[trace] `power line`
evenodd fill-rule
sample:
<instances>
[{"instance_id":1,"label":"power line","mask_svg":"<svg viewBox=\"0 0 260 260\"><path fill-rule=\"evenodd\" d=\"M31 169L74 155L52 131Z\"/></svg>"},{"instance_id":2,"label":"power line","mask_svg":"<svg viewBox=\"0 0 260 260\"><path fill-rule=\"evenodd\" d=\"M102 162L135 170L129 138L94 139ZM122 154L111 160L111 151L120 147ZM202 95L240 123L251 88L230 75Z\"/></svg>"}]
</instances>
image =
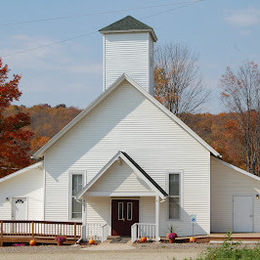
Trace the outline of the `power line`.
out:
<instances>
[{"instance_id":1,"label":"power line","mask_svg":"<svg viewBox=\"0 0 260 260\"><path fill-rule=\"evenodd\" d=\"M65 43L69 41L71 41L75 39L85 37L87 36L99 32L96 30L91 32L90 32L72 37L67 38L62 40L53 42L48 44L46 44L36 47L24 50L14 53L3 56L3 58L9 57L24 53L36 50L41 49L52 46L58 44ZM152 15L141 18L141 20L144 20L151 17L176 10L179 9L192 5L197 4L200 2L205 1L203 0L197 0L199 1L195 1L185 2L188 3L188 4L174 8L161 12L156 13Z\"/></svg>"},{"instance_id":2,"label":"power line","mask_svg":"<svg viewBox=\"0 0 260 260\"><path fill-rule=\"evenodd\" d=\"M197 4L203 1L206 1L204 0L199 0L195 1L187 2L188 4L178 7L174 8L164 11L153 14L142 18L141 20L156 16L162 14L166 13L179 9L192 5Z\"/></svg>"},{"instance_id":3,"label":"power line","mask_svg":"<svg viewBox=\"0 0 260 260\"><path fill-rule=\"evenodd\" d=\"M31 51L44 48L49 47L53 45L59 44L74 40L75 39L84 37L91 34L97 33L96 29L95 31L90 32L83 34L68 38L58 41L47 44L46 44L36 47L24 50L14 53L3 56L3 58L4 58L17 55L20 54Z\"/></svg>"},{"instance_id":4,"label":"power line","mask_svg":"<svg viewBox=\"0 0 260 260\"><path fill-rule=\"evenodd\" d=\"M156 8L164 7L169 6L178 5L195 2L193 1L185 1L183 2L179 2L157 5L148 6L136 8L122 9L121 10L105 11L100 12L83 14L79 15L63 16L54 17L37 19L18 22L14 22L2 24L0 24L0 26L7 26L18 25L34 23L43 22L54 21L68 19L78 18L83 17L100 15L111 14L121 12L132 11L149 9Z\"/></svg>"}]
</instances>

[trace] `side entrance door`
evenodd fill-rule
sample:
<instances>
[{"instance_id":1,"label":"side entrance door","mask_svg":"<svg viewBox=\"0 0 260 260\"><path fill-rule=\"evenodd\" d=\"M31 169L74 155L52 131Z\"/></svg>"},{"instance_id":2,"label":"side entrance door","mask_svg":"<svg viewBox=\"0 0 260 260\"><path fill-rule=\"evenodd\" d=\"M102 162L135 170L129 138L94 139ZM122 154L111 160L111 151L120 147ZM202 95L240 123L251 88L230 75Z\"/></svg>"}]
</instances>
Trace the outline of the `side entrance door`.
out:
<instances>
[{"instance_id":1,"label":"side entrance door","mask_svg":"<svg viewBox=\"0 0 260 260\"><path fill-rule=\"evenodd\" d=\"M131 227L134 223L138 223L139 221L139 200L112 200L112 235L117 236L131 236Z\"/></svg>"},{"instance_id":2,"label":"side entrance door","mask_svg":"<svg viewBox=\"0 0 260 260\"><path fill-rule=\"evenodd\" d=\"M12 219L15 220L26 220L27 218L27 203L26 198L12 198Z\"/></svg>"},{"instance_id":3,"label":"side entrance door","mask_svg":"<svg viewBox=\"0 0 260 260\"><path fill-rule=\"evenodd\" d=\"M234 232L253 232L253 196L249 195L237 195L233 197L233 226Z\"/></svg>"}]
</instances>

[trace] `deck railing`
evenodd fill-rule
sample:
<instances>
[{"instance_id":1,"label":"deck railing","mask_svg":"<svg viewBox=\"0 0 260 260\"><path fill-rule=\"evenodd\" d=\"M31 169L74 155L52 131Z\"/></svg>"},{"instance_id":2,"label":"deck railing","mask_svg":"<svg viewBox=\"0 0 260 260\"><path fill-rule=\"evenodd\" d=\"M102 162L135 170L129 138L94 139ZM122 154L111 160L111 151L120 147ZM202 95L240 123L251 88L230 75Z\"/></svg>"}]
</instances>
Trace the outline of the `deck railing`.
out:
<instances>
[{"instance_id":1,"label":"deck railing","mask_svg":"<svg viewBox=\"0 0 260 260\"><path fill-rule=\"evenodd\" d=\"M143 237L146 237L148 241L149 240L156 240L156 224L144 223L136 223L131 226L131 237L132 243L133 243L138 240L139 240Z\"/></svg>"},{"instance_id":2,"label":"deck railing","mask_svg":"<svg viewBox=\"0 0 260 260\"><path fill-rule=\"evenodd\" d=\"M102 241L100 242L104 242L107 238L108 234L108 228L107 224L95 223L87 223L86 226L86 240L92 239Z\"/></svg>"},{"instance_id":3,"label":"deck railing","mask_svg":"<svg viewBox=\"0 0 260 260\"><path fill-rule=\"evenodd\" d=\"M65 236L71 238L77 239L77 238L81 237L82 227L82 223L76 222L62 222L44 221L10 220L0 220L0 237L2 238L5 236L32 236L30 237L39 236L53 237L56 236Z\"/></svg>"}]
</instances>

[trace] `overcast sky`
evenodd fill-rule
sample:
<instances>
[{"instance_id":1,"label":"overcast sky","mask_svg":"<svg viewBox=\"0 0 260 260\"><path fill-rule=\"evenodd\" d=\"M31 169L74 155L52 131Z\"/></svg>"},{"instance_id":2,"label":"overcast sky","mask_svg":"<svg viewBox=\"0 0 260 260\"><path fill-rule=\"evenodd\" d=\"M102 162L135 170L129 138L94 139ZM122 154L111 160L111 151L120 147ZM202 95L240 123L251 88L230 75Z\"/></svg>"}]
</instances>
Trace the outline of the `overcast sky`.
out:
<instances>
[{"instance_id":1,"label":"overcast sky","mask_svg":"<svg viewBox=\"0 0 260 260\"><path fill-rule=\"evenodd\" d=\"M75 106L79 108L84 108L102 92L102 36L97 30L127 15L131 15L154 28L159 40L157 44L163 44L167 42L184 43L199 54L200 68L206 87L210 89L212 93L210 101L205 105L202 112L218 113L224 110L219 97L220 92L218 83L220 76L224 73L227 66L234 68L248 60L253 60L260 64L260 1L228 0L207 0L195 3L191 0L174 1L160 0L116 0L97 0L93 1L79 0L46 0L42 1L24 0L9 0L1 3L0 32L0 56L9 66L12 73L22 74L20 88L23 94L18 104L29 106L42 103L47 103L53 106L64 102L68 106ZM72 41L66 39L76 37ZM60 44L52 44L60 41Z\"/></svg>"}]
</instances>

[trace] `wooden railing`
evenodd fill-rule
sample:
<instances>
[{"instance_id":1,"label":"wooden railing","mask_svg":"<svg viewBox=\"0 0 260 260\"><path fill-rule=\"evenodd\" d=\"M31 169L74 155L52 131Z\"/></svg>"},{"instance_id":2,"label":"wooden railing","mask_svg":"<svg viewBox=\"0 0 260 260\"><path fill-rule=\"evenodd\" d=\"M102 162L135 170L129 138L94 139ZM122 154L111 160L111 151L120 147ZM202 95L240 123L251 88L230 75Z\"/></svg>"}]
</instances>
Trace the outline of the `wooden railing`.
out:
<instances>
[{"instance_id":1,"label":"wooden railing","mask_svg":"<svg viewBox=\"0 0 260 260\"><path fill-rule=\"evenodd\" d=\"M32 236L30 237L39 236L44 236L48 237L63 236L76 239L81 237L82 227L82 223L76 222L64 222L44 221L10 220L0 220L0 238L7 236Z\"/></svg>"},{"instance_id":2,"label":"wooden railing","mask_svg":"<svg viewBox=\"0 0 260 260\"><path fill-rule=\"evenodd\" d=\"M132 243L133 243L138 240L139 240L143 237L146 237L148 241L149 240L156 240L156 224L140 223L136 223L131 226L131 237Z\"/></svg>"}]
</instances>

